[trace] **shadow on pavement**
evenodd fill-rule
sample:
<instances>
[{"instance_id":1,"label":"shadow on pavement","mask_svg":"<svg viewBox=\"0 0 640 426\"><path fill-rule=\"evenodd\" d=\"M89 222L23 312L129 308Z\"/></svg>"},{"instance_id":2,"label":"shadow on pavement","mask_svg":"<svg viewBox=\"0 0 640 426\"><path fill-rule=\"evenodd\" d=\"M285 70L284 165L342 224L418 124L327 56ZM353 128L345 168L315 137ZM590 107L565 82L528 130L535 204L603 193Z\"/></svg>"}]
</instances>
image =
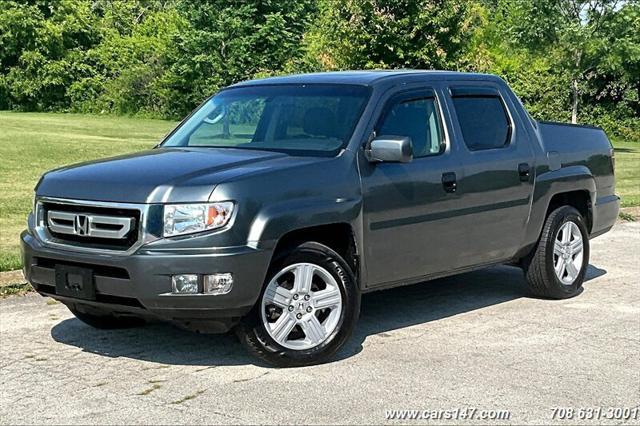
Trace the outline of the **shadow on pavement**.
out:
<instances>
[{"instance_id":1,"label":"shadow on pavement","mask_svg":"<svg viewBox=\"0 0 640 426\"><path fill-rule=\"evenodd\" d=\"M604 275L607 273L606 270L596 267L590 264L589 264L587 268L587 271L585 277L585 282L587 282L594 279Z\"/></svg>"},{"instance_id":2,"label":"shadow on pavement","mask_svg":"<svg viewBox=\"0 0 640 426\"><path fill-rule=\"evenodd\" d=\"M351 338L335 359L346 359L360 352L366 337L397 329L444 319L459 314L528 296L525 279L521 269L507 266L499 266L408 286L363 295L360 319ZM247 354L232 333L221 335L201 335L179 329L167 324L157 323L138 328L106 331L94 329L74 318L65 320L54 326L51 332L53 339L61 343L78 347L85 351L108 357L123 357L163 364L205 366L263 364ZM605 270L589 265L586 277L586 282L606 274Z\"/></svg>"}]
</instances>

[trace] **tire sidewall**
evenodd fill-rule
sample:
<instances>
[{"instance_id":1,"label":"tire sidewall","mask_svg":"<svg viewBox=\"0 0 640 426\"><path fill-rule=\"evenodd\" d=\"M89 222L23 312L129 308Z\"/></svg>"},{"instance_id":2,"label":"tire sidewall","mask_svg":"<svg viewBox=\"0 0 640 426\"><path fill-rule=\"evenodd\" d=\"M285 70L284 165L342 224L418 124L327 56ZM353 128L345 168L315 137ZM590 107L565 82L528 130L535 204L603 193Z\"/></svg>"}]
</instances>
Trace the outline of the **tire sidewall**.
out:
<instances>
[{"instance_id":1,"label":"tire sidewall","mask_svg":"<svg viewBox=\"0 0 640 426\"><path fill-rule=\"evenodd\" d=\"M252 311L245 320L249 328L248 332L252 334L266 350L276 357L286 359L291 366L320 362L334 354L349 337L357 319L359 312L360 299L354 275L346 263L337 253L325 246L317 243L305 243L296 247L274 260L269 270L259 298ZM335 328L326 340L316 347L305 350L297 350L286 348L273 339L266 330L262 318L262 299L269 283L276 274L286 267L296 263L311 263L321 267L331 274L336 281L340 290L342 299L342 308L339 320Z\"/></svg>"},{"instance_id":2,"label":"tire sidewall","mask_svg":"<svg viewBox=\"0 0 640 426\"><path fill-rule=\"evenodd\" d=\"M553 219L551 228L552 234L548 240L545 252L546 273L555 285L556 289L567 297L571 297L580 291L585 277L589 262L589 235L583 218L577 210L571 207L566 207L561 209ZM576 224L581 234L583 245L583 261L579 272L574 282L570 285L566 285L557 277L554 267L554 246L557 235L561 227L568 222L572 222Z\"/></svg>"}]
</instances>

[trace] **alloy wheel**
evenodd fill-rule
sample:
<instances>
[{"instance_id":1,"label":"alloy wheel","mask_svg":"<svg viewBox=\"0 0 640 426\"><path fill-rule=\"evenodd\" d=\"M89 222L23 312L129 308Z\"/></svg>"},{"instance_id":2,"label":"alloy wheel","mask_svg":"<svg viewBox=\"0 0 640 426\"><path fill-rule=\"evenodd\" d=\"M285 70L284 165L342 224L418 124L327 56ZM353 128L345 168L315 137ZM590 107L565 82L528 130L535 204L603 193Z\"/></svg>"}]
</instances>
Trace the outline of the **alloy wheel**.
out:
<instances>
[{"instance_id":1,"label":"alloy wheel","mask_svg":"<svg viewBox=\"0 0 640 426\"><path fill-rule=\"evenodd\" d=\"M583 242L581 233L577 225L573 221L568 221L561 226L554 241L553 260L555 273L558 279L565 285L572 285L578 276L583 266Z\"/></svg>"},{"instance_id":2,"label":"alloy wheel","mask_svg":"<svg viewBox=\"0 0 640 426\"><path fill-rule=\"evenodd\" d=\"M334 277L325 269L315 264L309 263L296 263L285 267L272 278L265 291L261 303L261 314L264 326L270 337L285 348L297 350L308 350L316 347L325 341L335 330L339 322L343 301L342 293Z\"/></svg>"}]
</instances>

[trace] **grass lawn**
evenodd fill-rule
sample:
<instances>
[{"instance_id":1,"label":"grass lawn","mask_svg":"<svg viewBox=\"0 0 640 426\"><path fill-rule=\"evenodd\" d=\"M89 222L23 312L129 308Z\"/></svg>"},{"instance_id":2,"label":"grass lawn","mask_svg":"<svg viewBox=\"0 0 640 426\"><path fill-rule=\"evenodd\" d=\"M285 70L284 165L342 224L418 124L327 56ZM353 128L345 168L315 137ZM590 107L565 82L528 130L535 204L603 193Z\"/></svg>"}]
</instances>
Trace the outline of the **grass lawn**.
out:
<instances>
[{"instance_id":1,"label":"grass lawn","mask_svg":"<svg viewBox=\"0 0 640 426\"><path fill-rule=\"evenodd\" d=\"M174 126L174 122L158 120L66 114L40 113L19 113L0 111L0 271L20 268L19 249L19 234L26 225L25 219L31 207L33 188L42 173L56 167L88 160L151 148ZM623 206L640 206L640 142L614 141L616 153L617 192L622 196Z\"/></svg>"},{"instance_id":2,"label":"grass lawn","mask_svg":"<svg viewBox=\"0 0 640 426\"><path fill-rule=\"evenodd\" d=\"M640 141L633 142L617 140L613 139L613 143L615 151L616 163L616 193L621 196L621 205L625 207L640 206Z\"/></svg>"}]
</instances>

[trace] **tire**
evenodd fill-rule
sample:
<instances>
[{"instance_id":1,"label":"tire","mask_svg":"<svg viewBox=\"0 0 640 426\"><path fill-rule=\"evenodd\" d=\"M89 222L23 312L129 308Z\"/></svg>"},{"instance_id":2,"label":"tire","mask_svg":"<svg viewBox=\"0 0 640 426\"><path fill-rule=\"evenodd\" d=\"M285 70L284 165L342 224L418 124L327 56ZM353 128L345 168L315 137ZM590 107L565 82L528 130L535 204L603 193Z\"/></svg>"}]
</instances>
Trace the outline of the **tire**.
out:
<instances>
[{"instance_id":1,"label":"tire","mask_svg":"<svg viewBox=\"0 0 640 426\"><path fill-rule=\"evenodd\" d=\"M241 320L236 329L236 334L250 353L269 364L279 367L291 367L318 364L326 361L334 355L349 338L359 315L360 293L353 273L343 258L327 246L313 242L306 242L290 249L275 258L270 267L260 297L251 312ZM306 281L310 283L306 290L302 282ZM309 277L305 279L295 277Z\"/></svg>"},{"instance_id":2,"label":"tire","mask_svg":"<svg viewBox=\"0 0 640 426\"><path fill-rule=\"evenodd\" d=\"M117 329L130 328L144 325L145 321L143 319L135 317L116 317L111 315L99 316L78 311L72 308L68 308L76 318L88 325L94 328L101 329Z\"/></svg>"},{"instance_id":3,"label":"tire","mask_svg":"<svg viewBox=\"0 0 640 426\"><path fill-rule=\"evenodd\" d=\"M545 222L540 239L536 247L525 263L525 273L529 289L535 296L554 299L564 299L572 297L581 292L584 279L589 262L589 244L588 233L583 217L575 208L568 206L562 206L550 213ZM582 240L581 250L577 249L578 243L578 234ZM564 237L568 233L569 237L565 242ZM580 260L578 268L578 259L580 255Z\"/></svg>"}]
</instances>

